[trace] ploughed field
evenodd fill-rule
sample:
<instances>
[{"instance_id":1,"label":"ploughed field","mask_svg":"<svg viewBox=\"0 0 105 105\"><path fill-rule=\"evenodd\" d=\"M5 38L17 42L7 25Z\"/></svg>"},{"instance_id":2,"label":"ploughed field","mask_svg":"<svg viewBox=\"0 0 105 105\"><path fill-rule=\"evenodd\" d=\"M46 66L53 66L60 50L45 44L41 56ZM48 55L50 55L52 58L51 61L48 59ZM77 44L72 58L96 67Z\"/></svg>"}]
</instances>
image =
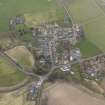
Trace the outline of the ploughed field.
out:
<instances>
[{"instance_id":1,"label":"ploughed field","mask_svg":"<svg viewBox=\"0 0 105 105\"><path fill-rule=\"evenodd\" d=\"M50 87L47 91L48 101L48 105L105 105L105 100L101 99L102 98L97 98L91 95L84 91L83 91L80 89L76 87L71 85L72 84L63 83L60 83L56 84L54 87L53 85L51 89Z\"/></svg>"}]
</instances>

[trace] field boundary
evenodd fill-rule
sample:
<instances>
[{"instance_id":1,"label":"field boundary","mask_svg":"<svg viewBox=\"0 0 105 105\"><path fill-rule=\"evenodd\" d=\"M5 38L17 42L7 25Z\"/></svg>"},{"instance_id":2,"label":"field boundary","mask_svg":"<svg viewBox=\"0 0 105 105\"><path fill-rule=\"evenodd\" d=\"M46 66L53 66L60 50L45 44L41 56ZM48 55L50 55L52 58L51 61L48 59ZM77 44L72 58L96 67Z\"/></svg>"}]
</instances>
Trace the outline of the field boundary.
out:
<instances>
[{"instance_id":1,"label":"field boundary","mask_svg":"<svg viewBox=\"0 0 105 105\"><path fill-rule=\"evenodd\" d=\"M72 81L71 82L59 81L59 80L50 86L46 88L45 87L44 93L47 93L52 89L56 88L57 85L61 83L67 83L68 85L72 85L73 87L78 89L83 92L84 92L93 97L96 98L103 100L105 100L105 96L104 98L103 96L99 94L94 92L87 88L83 85L79 83L76 83Z\"/></svg>"},{"instance_id":2,"label":"field boundary","mask_svg":"<svg viewBox=\"0 0 105 105\"><path fill-rule=\"evenodd\" d=\"M27 85L30 81L29 82L29 77L27 78L23 81L20 83L13 86L4 87L0 87L0 93L5 93L14 91L19 89Z\"/></svg>"}]
</instances>

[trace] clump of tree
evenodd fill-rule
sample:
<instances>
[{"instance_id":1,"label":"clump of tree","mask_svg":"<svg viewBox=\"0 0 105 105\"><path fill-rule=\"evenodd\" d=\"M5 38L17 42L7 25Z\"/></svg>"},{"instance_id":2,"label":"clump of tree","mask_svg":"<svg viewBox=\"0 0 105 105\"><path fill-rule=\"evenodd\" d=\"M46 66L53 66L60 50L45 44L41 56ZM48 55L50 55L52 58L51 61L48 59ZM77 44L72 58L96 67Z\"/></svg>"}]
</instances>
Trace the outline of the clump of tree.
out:
<instances>
[{"instance_id":1,"label":"clump of tree","mask_svg":"<svg viewBox=\"0 0 105 105\"><path fill-rule=\"evenodd\" d=\"M49 78L49 81L53 82L58 79L69 81L67 80L71 80L70 76L70 72L69 71L67 72L66 70L66 72L59 70L61 69L56 69Z\"/></svg>"},{"instance_id":2,"label":"clump of tree","mask_svg":"<svg viewBox=\"0 0 105 105\"><path fill-rule=\"evenodd\" d=\"M36 68L35 73L40 75L44 75L44 74L48 73L51 68L51 62L49 58L48 56L48 58L43 56L44 55L39 55L41 56L36 55L35 58L35 62L36 60L35 64Z\"/></svg>"}]
</instances>

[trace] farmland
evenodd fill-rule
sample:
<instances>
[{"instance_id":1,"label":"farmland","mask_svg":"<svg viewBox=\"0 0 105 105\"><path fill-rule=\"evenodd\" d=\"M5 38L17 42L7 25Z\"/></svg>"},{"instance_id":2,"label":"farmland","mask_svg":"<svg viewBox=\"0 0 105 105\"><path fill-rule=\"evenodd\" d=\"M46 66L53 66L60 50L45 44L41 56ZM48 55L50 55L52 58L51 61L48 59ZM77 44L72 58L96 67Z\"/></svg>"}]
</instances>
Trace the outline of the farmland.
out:
<instances>
[{"instance_id":1,"label":"farmland","mask_svg":"<svg viewBox=\"0 0 105 105\"><path fill-rule=\"evenodd\" d=\"M46 91L46 92L48 96L48 105L72 105L70 104L75 105L105 105L105 101L103 99L95 97L88 93L83 90L80 89L76 86L70 84L64 83L58 83L57 85L57 82L55 86L52 86L52 90L51 88Z\"/></svg>"},{"instance_id":2,"label":"farmland","mask_svg":"<svg viewBox=\"0 0 105 105\"><path fill-rule=\"evenodd\" d=\"M18 46L16 47L15 47L11 49L6 51L6 52L12 59L20 64L26 68L32 68L34 65L34 59L32 55L25 46Z\"/></svg>"},{"instance_id":3,"label":"farmland","mask_svg":"<svg viewBox=\"0 0 105 105\"><path fill-rule=\"evenodd\" d=\"M91 57L99 54L103 52L95 45L91 42L88 40L86 39L76 44L75 47L79 48L81 51L83 57Z\"/></svg>"},{"instance_id":4,"label":"farmland","mask_svg":"<svg viewBox=\"0 0 105 105\"><path fill-rule=\"evenodd\" d=\"M4 94L0 93L0 105L9 105L7 104L12 105L32 105L34 104L31 104L35 102L31 102L25 101L25 100L27 96L27 93L25 88L21 89L21 91L17 90L18 91L11 92ZM16 96L16 94L17 94L17 95Z\"/></svg>"},{"instance_id":5,"label":"farmland","mask_svg":"<svg viewBox=\"0 0 105 105\"><path fill-rule=\"evenodd\" d=\"M0 56L0 86L8 86L15 85L25 79L25 75L19 72L16 67L9 62L8 59L4 58L6 57Z\"/></svg>"},{"instance_id":6,"label":"farmland","mask_svg":"<svg viewBox=\"0 0 105 105\"><path fill-rule=\"evenodd\" d=\"M55 0L49 0L51 1L45 0L29 0L31 1L27 0L8 0L10 1L4 0L0 0L0 31L6 31L8 30L8 26L9 20L10 18L15 16L18 15L25 15L27 18L27 20L30 20L30 18L34 19L32 18L35 17L34 20L38 20L37 21L38 22L40 18L42 22L43 21L44 21L50 17L52 17L54 19L60 18L61 17L62 19L63 14L59 7L58 8L55 2ZM52 12L53 14L53 16L49 16ZM34 22L35 23L36 21Z\"/></svg>"},{"instance_id":7,"label":"farmland","mask_svg":"<svg viewBox=\"0 0 105 105\"><path fill-rule=\"evenodd\" d=\"M105 17L104 10L105 12L105 7L103 8L100 7L99 3L103 2L101 0L97 0L98 2L98 3L94 0L76 0L71 4L70 5L70 10L72 17L74 21L74 23L79 23L84 26L85 33L88 40L92 42L94 44L100 49L104 52L105 52L105 42L104 44L105 38Z\"/></svg>"}]
</instances>

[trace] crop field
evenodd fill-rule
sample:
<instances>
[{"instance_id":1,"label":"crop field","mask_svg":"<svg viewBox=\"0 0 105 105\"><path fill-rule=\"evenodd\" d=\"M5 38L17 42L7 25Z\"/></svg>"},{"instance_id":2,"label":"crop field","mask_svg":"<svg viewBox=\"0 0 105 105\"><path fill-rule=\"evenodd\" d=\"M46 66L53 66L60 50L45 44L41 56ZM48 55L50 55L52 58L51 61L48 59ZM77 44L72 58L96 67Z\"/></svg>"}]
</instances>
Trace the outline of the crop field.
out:
<instances>
[{"instance_id":1,"label":"crop field","mask_svg":"<svg viewBox=\"0 0 105 105\"><path fill-rule=\"evenodd\" d=\"M5 57L1 56L0 57L0 87L4 86L8 86L15 85L25 79L25 75L18 71L16 67L11 64Z\"/></svg>"},{"instance_id":2,"label":"crop field","mask_svg":"<svg viewBox=\"0 0 105 105\"><path fill-rule=\"evenodd\" d=\"M81 89L77 87L70 85L72 84L63 83L59 83L54 86L51 87L53 88L48 89L46 93L48 97L48 105L105 105L105 100L100 98L95 97L91 95L88 93L87 93Z\"/></svg>"},{"instance_id":3,"label":"crop field","mask_svg":"<svg viewBox=\"0 0 105 105\"><path fill-rule=\"evenodd\" d=\"M35 20L39 21L40 18L40 21L44 21L45 20L49 18L50 16L51 18L51 13L53 13L53 18L56 19L62 17L63 14L59 7L56 5L55 0L0 0L0 31L4 31L8 30L8 27L9 19L14 16L19 15L25 15L27 18L27 20L30 20L30 18L34 19L32 18L35 17L34 20Z\"/></svg>"},{"instance_id":4,"label":"crop field","mask_svg":"<svg viewBox=\"0 0 105 105\"><path fill-rule=\"evenodd\" d=\"M88 40L92 42L94 44L100 49L104 52L105 52L105 7L104 2L105 4L104 0L74 0L74 2L70 4L70 10L72 17L74 21L74 23L79 23L84 26L85 33ZM102 3L103 1L103 5Z\"/></svg>"}]
</instances>

